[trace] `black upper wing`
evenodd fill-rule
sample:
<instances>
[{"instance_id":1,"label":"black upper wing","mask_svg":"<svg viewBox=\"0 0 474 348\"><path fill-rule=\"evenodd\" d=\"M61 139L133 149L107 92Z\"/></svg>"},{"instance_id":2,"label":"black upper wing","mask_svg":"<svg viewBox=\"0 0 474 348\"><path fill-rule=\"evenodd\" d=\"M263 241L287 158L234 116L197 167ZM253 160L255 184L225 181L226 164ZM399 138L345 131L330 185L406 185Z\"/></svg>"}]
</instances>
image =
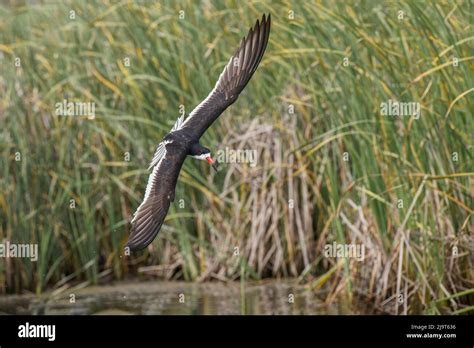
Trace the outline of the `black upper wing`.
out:
<instances>
[{"instance_id":1,"label":"black upper wing","mask_svg":"<svg viewBox=\"0 0 474 348\"><path fill-rule=\"evenodd\" d=\"M264 54L268 41L270 32L271 18L270 13L267 18L263 15L261 22L257 20L256 24L242 40L240 46L235 53L230 59L220 76L214 88L204 101L199 104L190 114L182 126L188 129L198 140L207 129L219 116L225 109L235 102L240 93L245 87L256 70Z\"/></svg>"},{"instance_id":2,"label":"black upper wing","mask_svg":"<svg viewBox=\"0 0 474 348\"><path fill-rule=\"evenodd\" d=\"M163 144L164 152L158 162L154 164L152 172L149 177L148 183L143 201L135 213L132 222L132 228L127 245L131 250L139 250L144 248L152 242L161 228L168 211L170 204L174 199L176 183L182 166L187 154L187 149L174 145L172 141L164 141L159 147Z\"/></svg>"}]
</instances>

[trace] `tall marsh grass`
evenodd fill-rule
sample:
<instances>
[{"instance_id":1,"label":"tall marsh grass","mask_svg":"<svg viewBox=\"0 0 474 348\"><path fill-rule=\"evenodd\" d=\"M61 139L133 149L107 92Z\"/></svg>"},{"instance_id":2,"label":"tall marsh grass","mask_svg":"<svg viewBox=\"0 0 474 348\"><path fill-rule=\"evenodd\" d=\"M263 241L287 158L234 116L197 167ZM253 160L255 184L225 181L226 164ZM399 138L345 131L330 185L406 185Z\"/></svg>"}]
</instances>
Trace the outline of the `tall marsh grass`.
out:
<instances>
[{"instance_id":1,"label":"tall marsh grass","mask_svg":"<svg viewBox=\"0 0 474 348\"><path fill-rule=\"evenodd\" d=\"M367 300L373 310L390 313L466 313L474 311L473 166L473 49L472 4L467 1L277 1L222 1L113 1L19 2L0 6L0 239L20 243L39 243L39 260L0 259L0 292L64 290L77 283L90 284L137 275L197 281L296 277L313 291L329 288L328 303L340 296ZM147 252L131 256L122 255L132 215L142 198L148 175L146 168L159 141L177 119L182 104L187 113L207 95L226 62L251 24L265 12L271 12L273 25L269 45L261 66L235 105L228 109L200 141L215 152L224 148L257 150L258 165L224 163L216 174L203 163L187 160L181 173L175 199L160 235ZM365 260L324 258L324 246L333 242L365 244ZM95 103L96 119L56 116L55 104L64 100ZM421 118L381 116L380 104L392 100L421 103Z\"/></svg>"}]
</instances>

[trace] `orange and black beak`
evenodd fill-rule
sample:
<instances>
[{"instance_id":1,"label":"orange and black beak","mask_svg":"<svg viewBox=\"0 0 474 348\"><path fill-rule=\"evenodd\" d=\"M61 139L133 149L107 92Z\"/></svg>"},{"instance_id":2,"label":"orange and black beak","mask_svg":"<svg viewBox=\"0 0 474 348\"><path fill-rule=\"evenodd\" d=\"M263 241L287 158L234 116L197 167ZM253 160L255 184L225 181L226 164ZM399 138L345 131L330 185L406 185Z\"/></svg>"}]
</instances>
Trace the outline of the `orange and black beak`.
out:
<instances>
[{"instance_id":1,"label":"orange and black beak","mask_svg":"<svg viewBox=\"0 0 474 348\"><path fill-rule=\"evenodd\" d=\"M211 165L216 172L218 171L215 161L213 160L211 156L207 156L209 157L206 157L207 162Z\"/></svg>"}]
</instances>

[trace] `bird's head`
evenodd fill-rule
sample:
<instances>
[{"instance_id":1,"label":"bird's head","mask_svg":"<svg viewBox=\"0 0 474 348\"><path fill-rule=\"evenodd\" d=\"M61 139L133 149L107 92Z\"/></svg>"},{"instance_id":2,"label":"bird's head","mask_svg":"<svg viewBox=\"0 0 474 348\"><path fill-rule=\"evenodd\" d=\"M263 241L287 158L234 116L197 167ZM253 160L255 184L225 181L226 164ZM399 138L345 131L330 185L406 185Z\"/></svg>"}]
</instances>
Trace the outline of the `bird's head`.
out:
<instances>
[{"instance_id":1,"label":"bird's head","mask_svg":"<svg viewBox=\"0 0 474 348\"><path fill-rule=\"evenodd\" d=\"M214 161L211 156L211 153L209 149L201 146L197 146L192 148L191 149L191 154L193 158L200 160L205 160L210 164L212 164Z\"/></svg>"},{"instance_id":2,"label":"bird's head","mask_svg":"<svg viewBox=\"0 0 474 348\"><path fill-rule=\"evenodd\" d=\"M192 157L196 159L203 160L207 161L210 165L212 165L217 172L217 168L215 166L215 162L211 155L210 149L200 146L198 148L194 148L190 151L192 151Z\"/></svg>"}]
</instances>

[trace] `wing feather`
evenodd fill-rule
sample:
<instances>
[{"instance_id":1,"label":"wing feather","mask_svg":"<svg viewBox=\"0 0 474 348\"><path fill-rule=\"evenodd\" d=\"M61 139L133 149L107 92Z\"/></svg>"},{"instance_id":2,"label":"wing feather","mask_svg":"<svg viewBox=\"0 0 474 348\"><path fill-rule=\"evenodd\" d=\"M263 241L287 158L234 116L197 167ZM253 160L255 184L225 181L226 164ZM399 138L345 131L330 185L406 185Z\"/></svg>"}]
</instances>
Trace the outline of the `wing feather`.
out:
<instances>
[{"instance_id":1,"label":"wing feather","mask_svg":"<svg viewBox=\"0 0 474 348\"><path fill-rule=\"evenodd\" d=\"M181 127L187 128L196 137L201 137L207 129L219 116L225 109L235 102L241 92L246 86L256 70L264 54L269 38L271 22L271 15L265 16L260 21L258 20L253 28L251 28L247 36L243 38L239 47L232 57L229 60L221 74L214 88L211 92L190 114Z\"/></svg>"},{"instance_id":2,"label":"wing feather","mask_svg":"<svg viewBox=\"0 0 474 348\"><path fill-rule=\"evenodd\" d=\"M132 228L126 246L133 250L140 250L144 248L152 242L158 233L168 212L171 203L174 199L174 192L178 176L186 155L186 151L172 146L174 141L164 141L159 145L163 144L162 155L157 163L153 167L153 169L149 177L143 201L137 209L131 222Z\"/></svg>"}]
</instances>

